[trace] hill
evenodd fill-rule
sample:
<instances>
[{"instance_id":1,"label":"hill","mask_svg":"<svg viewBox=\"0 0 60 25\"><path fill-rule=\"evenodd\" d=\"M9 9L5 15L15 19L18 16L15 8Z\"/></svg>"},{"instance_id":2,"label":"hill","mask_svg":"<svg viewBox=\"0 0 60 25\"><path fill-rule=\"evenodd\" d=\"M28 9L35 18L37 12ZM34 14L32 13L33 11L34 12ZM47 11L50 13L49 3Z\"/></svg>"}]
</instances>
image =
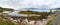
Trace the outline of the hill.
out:
<instances>
[{"instance_id":1,"label":"hill","mask_svg":"<svg viewBox=\"0 0 60 25\"><path fill-rule=\"evenodd\" d=\"M0 7L0 12L7 11L13 11L15 9L8 8L4 8Z\"/></svg>"},{"instance_id":2,"label":"hill","mask_svg":"<svg viewBox=\"0 0 60 25\"><path fill-rule=\"evenodd\" d=\"M55 10L60 10L60 8L54 8L56 9L52 9Z\"/></svg>"}]
</instances>

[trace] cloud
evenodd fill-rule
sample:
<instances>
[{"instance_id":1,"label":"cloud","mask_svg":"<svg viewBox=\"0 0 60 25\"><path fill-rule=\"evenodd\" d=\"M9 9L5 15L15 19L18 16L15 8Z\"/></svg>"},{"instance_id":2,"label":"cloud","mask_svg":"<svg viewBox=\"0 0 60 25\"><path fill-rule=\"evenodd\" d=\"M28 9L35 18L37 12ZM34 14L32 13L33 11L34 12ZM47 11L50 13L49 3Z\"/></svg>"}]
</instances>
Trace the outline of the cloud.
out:
<instances>
[{"instance_id":1,"label":"cloud","mask_svg":"<svg viewBox=\"0 0 60 25\"><path fill-rule=\"evenodd\" d=\"M41 8L42 6L46 7L47 8L56 8L60 7L60 0L0 0L0 6L5 7L14 8L14 9L27 8ZM46 6L44 6L44 5L45 5Z\"/></svg>"}]
</instances>

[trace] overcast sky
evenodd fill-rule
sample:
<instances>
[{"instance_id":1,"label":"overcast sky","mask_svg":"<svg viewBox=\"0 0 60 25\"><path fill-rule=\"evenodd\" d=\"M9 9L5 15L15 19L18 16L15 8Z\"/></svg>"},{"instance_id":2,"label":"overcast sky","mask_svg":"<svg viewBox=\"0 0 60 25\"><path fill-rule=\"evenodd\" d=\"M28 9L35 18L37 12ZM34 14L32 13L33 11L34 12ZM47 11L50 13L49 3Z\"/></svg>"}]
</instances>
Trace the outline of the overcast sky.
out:
<instances>
[{"instance_id":1,"label":"overcast sky","mask_svg":"<svg viewBox=\"0 0 60 25\"><path fill-rule=\"evenodd\" d=\"M0 6L3 7L12 8L16 9L25 8L37 8L46 7L47 9L50 8L51 9L52 8L56 8L60 7L60 0L0 0Z\"/></svg>"}]
</instances>

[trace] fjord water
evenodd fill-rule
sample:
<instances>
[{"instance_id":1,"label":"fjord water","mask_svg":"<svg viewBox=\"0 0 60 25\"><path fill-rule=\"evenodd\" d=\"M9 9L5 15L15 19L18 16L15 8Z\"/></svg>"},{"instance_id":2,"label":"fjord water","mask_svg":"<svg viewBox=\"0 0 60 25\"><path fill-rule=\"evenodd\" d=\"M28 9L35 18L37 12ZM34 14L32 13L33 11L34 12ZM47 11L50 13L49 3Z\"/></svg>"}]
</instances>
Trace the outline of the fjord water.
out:
<instances>
[{"instance_id":1,"label":"fjord water","mask_svg":"<svg viewBox=\"0 0 60 25\"><path fill-rule=\"evenodd\" d=\"M9 15L14 16L27 16L27 14L21 14L17 13L21 11L19 11L15 11L11 13L9 13ZM41 12L50 12L50 10L32 10L30 11ZM52 12L53 12L57 10L52 10Z\"/></svg>"}]
</instances>

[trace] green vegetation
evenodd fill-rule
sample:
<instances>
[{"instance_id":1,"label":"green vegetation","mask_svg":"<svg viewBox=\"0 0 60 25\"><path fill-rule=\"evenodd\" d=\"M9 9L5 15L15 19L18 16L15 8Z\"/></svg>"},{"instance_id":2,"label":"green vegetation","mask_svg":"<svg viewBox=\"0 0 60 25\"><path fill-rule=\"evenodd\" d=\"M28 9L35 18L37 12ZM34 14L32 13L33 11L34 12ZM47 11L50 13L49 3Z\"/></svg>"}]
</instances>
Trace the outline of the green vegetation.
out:
<instances>
[{"instance_id":1,"label":"green vegetation","mask_svg":"<svg viewBox=\"0 0 60 25\"><path fill-rule=\"evenodd\" d=\"M56 20L56 15L54 13L53 15L46 25L52 25L53 20L55 22ZM54 18L55 19L53 19L53 18Z\"/></svg>"},{"instance_id":2,"label":"green vegetation","mask_svg":"<svg viewBox=\"0 0 60 25\"><path fill-rule=\"evenodd\" d=\"M0 15L0 25L14 25L16 24L12 22L7 19L6 18L8 17L4 15ZM4 18L5 20L3 20Z\"/></svg>"},{"instance_id":3,"label":"green vegetation","mask_svg":"<svg viewBox=\"0 0 60 25\"><path fill-rule=\"evenodd\" d=\"M7 19L8 17L8 16L1 14L0 15L0 25L14 25L16 24L12 22ZM13 11L15 9L5 8L0 7L0 13L2 13L4 11ZM4 19L6 20L3 20Z\"/></svg>"},{"instance_id":4,"label":"green vegetation","mask_svg":"<svg viewBox=\"0 0 60 25\"><path fill-rule=\"evenodd\" d=\"M8 17L5 15L0 15L2 18L6 19Z\"/></svg>"},{"instance_id":5,"label":"green vegetation","mask_svg":"<svg viewBox=\"0 0 60 25\"><path fill-rule=\"evenodd\" d=\"M0 7L0 12L7 11L13 11L15 9L5 8Z\"/></svg>"},{"instance_id":6,"label":"green vegetation","mask_svg":"<svg viewBox=\"0 0 60 25\"><path fill-rule=\"evenodd\" d=\"M0 25L15 25L15 24L9 21L0 21Z\"/></svg>"},{"instance_id":7,"label":"green vegetation","mask_svg":"<svg viewBox=\"0 0 60 25\"><path fill-rule=\"evenodd\" d=\"M42 18L37 16L36 16L32 16L30 17L26 17L31 20L37 20Z\"/></svg>"},{"instance_id":8,"label":"green vegetation","mask_svg":"<svg viewBox=\"0 0 60 25\"><path fill-rule=\"evenodd\" d=\"M50 13L52 13L52 9L50 9Z\"/></svg>"},{"instance_id":9,"label":"green vegetation","mask_svg":"<svg viewBox=\"0 0 60 25\"><path fill-rule=\"evenodd\" d=\"M0 7L0 12L3 12L3 8Z\"/></svg>"},{"instance_id":10,"label":"green vegetation","mask_svg":"<svg viewBox=\"0 0 60 25\"><path fill-rule=\"evenodd\" d=\"M50 19L49 22L45 25L52 25L52 21Z\"/></svg>"},{"instance_id":11,"label":"green vegetation","mask_svg":"<svg viewBox=\"0 0 60 25\"><path fill-rule=\"evenodd\" d=\"M51 13L44 12L40 12L30 11L22 11L18 13L21 14L27 14L28 16L27 18L30 19L35 20L40 19L41 20L48 17L44 17L47 16ZM34 15L33 14L37 15L41 15L39 16L33 16ZM28 15L33 15L31 16Z\"/></svg>"}]
</instances>

